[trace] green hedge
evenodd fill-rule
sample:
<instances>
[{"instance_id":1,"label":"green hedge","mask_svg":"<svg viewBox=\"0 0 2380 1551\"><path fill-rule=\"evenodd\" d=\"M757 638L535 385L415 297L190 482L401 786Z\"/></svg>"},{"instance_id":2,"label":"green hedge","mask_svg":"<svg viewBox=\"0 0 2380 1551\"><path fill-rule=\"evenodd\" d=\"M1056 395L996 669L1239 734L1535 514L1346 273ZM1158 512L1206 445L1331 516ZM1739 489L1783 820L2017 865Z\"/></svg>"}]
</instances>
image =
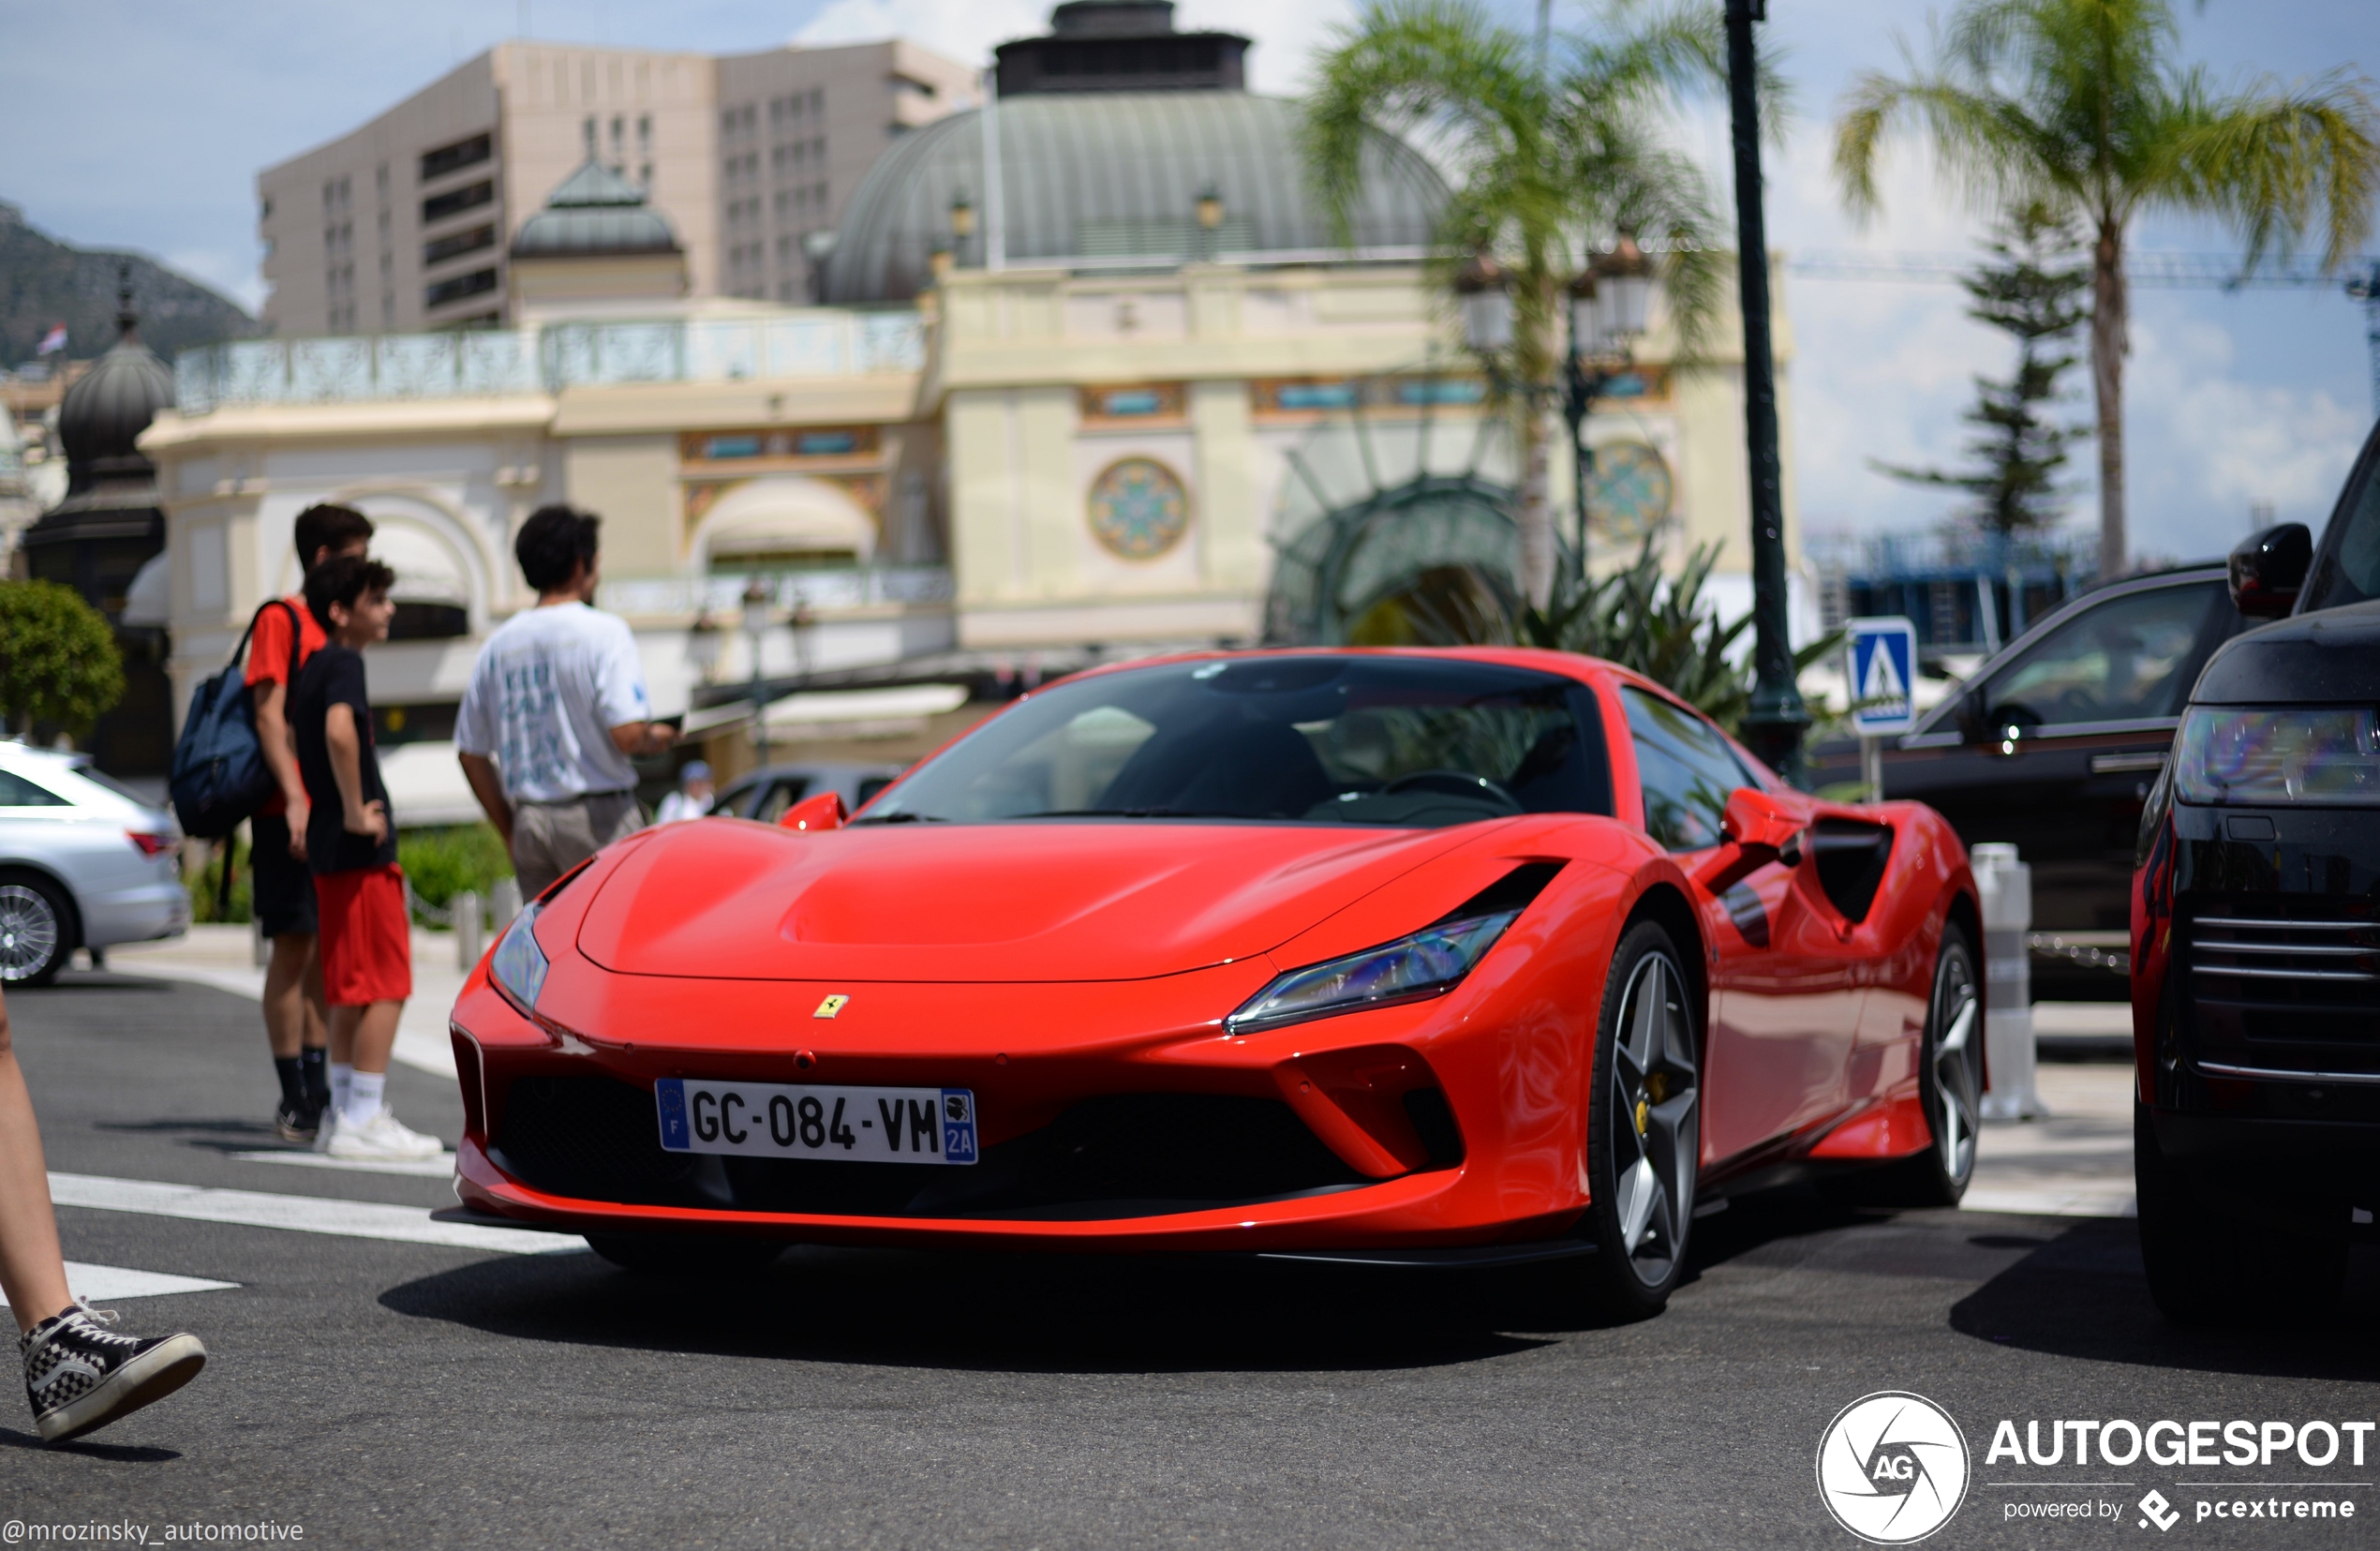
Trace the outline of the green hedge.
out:
<instances>
[{"instance_id":1,"label":"green hedge","mask_svg":"<svg viewBox=\"0 0 2380 1551\"><path fill-rule=\"evenodd\" d=\"M468 826L406 829L399 832L398 859L416 894L430 904L443 908L455 894L469 889L486 899L495 881L513 874L513 864L501 842L491 826L483 822Z\"/></svg>"},{"instance_id":2,"label":"green hedge","mask_svg":"<svg viewBox=\"0 0 2380 1551\"><path fill-rule=\"evenodd\" d=\"M510 858L491 826L484 824L399 830L398 859L416 894L429 904L444 908L456 893L469 889L486 899L495 881L513 873ZM245 840L235 838L231 909L220 915L216 910L222 852L214 852L203 868L184 879L191 899L194 922L246 923L252 918L252 872Z\"/></svg>"}]
</instances>

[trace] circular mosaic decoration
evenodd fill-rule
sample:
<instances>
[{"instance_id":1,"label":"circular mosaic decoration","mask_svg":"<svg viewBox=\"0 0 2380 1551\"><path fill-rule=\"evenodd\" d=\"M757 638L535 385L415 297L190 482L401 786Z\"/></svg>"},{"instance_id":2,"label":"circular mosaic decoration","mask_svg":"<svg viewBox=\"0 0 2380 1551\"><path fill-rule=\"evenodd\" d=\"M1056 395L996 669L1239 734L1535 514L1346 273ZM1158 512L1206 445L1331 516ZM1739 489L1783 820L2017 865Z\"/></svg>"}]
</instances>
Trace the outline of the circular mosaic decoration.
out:
<instances>
[{"instance_id":1,"label":"circular mosaic decoration","mask_svg":"<svg viewBox=\"0 0 2380 1551\"><path fill-rule=\"evenodd\" d=\"M1093 532L1106 548L1123 559L1152 560L1168 552L1181 539L1189 522L1187 494L1180 479L1166 466L1146 457L1129 457L1113 464L1099 476L1090 495L1089 513Z\"/></svg>"},{"instance_id":2,"label":"circular mosaic decoration","mask_svg":"<svg viewBox=\"0 0 2380 1551\"><path fill-rule=\"evenodd\" d=\"M1588 491L1590 518L1596 530L1604 537L1622 542L1639 542L1669 515L1673 495L1673 476L1658 450L1642 442L1621 441L1594 447L1594 467Z\"/></svg>"}]
</instances>

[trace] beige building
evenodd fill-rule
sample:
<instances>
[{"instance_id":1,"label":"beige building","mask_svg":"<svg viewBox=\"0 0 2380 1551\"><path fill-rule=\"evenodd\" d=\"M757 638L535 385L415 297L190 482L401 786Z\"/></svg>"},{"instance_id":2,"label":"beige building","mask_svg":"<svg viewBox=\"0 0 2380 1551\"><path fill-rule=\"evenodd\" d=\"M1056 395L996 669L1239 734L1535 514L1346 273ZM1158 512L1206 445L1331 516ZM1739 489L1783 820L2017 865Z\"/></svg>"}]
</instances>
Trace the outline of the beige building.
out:
<instances>
[{"instance_id":1,"label":"beige building","mask_svg":"<svg viewBox=\"0 0 2380 1551\"><path fill-rule=\"evenodd\" d=\"M900 135L975 101L975 72L906 41L721 56L601 49L516 39L495 46L347 135L264 171L258 177L266 324L279 336L368 335L511 321L516 316L507 252L515 233L566 178L591 158L636 183L672 224L685 251L692 294L796 303L811 296L803 238L832 227L871 165Z\"/></svg>"},{"instance_id":2,"label":"beige building","mask_svg":"<svg viewBox=\"0 0 2380 1551\"><path fill-rule=\"evenodd\" d=\"M692 249L628 179L582 164L511 248L536 257L528 321L510 329L230 343L181 357L178 404L144 435L168 516L175 702L223 662L254 608L299 580L290 525L306 504L337 500L370 514L406 608L369 669L398 809L414 822L469 816L446 736L479 642L528 603L509 551L519 524L541 503L565 500L603 515L603 604L632 621L657 710L710 732L712 762L732 771L753 757L746 684L765 678L772 748L864 753L870 738L926 738L947 711L889 710L892 687L1013 682L1097 660L1220 643L1399 641L1452 593L1510 598L1518 569L1512 418L1485 383L1423 261L1447 190L1414 150L1384 136L1374 145L1352 246L1336 246L1301 188L1293 104L1210 84L1147 92L1066 66L1062 29L1034 64L1076 89L1018 92L902 137L843 214L817 306L686 294L672 260ZM1658 306L1632 373L1596 407L1593 560L1616 565L1648 535L1673 560L1712 544L1726 613L1749 604L1740 340L1724 334L1682 364ZM757 657L739 625L753 583L770 605ZM1554 500L1570 510L1569 458L1555 455ZM1780 301L1778 356L1792 356Z\"/></svg>"}]
</instances>

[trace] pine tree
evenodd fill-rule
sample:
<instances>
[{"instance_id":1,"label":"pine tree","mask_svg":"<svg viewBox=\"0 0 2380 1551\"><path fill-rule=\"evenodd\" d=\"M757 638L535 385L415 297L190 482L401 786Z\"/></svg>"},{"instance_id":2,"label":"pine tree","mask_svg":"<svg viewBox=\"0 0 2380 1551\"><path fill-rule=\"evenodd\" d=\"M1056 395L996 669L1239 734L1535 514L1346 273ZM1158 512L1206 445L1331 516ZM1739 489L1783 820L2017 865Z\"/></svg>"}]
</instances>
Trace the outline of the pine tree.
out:
<instances>
[{"instance_id":1,"label":"pine tree","mask_svg":"<svg viewBox=\"0 0 2380 1551\"><path fill-rule=\"evenodd\" d=\"M1977 377L1977 404L1961 417L1981 431L1966 444L1976 465L1964 473L1873 464L1881 471L1909 482L1964 490L1975 498L1964 512L1982 530L2006 538L2052 527L2064 514L2060 476L2070 443L2090 434L2085 427L2052 422L2044 408L2064 400L2058 379L2079 359L2069 344L2089 315L2090 278L2073 226L2042 204L2030 202L2005 216L1987 246L1994 258L1960 282L1972 299L1968 315L2008 333L2016 342L2019 359L2008 380Z\"/></svg>"}]
</instances>

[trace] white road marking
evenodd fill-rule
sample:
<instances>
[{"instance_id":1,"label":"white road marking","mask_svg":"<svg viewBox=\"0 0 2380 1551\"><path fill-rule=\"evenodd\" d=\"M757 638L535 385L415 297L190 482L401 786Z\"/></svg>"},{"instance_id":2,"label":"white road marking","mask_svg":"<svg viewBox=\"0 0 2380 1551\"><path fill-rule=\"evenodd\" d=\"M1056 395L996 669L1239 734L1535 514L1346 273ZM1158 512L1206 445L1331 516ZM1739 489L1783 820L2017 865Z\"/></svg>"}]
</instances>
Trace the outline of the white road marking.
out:
<instances>
[{"instance_id":1,"label":"white road marking","mask_svg":"<svg viewBox=\"0 0 2380 1551\"><path fill-rule=\"evenodd\" d=\"M2023 1186L1971 1186L1959 1204L1964 1210L2025 1215L2125 1217L2137 1215L2135 1193L2129 1182L2115 1183L2098 1176L2077 1176L2070 1178L2045 1177Z\"/></svg>"},{"instance_id":2,"label":"white road marking","mask_svg":"<svg viewBox=\"0 0 2380 1551\"><path fill-rule=\"evenodd\" d=\"M52 1201L58 1205L371 1239L524 1254L572 1253L584 1247L580 1240L569 1235L433 1221L424 1208L53 1172L49 1177Z\"/></svg>"},{"instance_id":3,"label":"white road marking","mask_svg":"<svg viewBox=\"0 0 2380 1551\"><path fill-rule=\"evenodd\" d=\"M455 1162L453 1153L443 1153L437 1159L407 1161L374 1161L344 1159L307 1151L290 1149L236 1152L228 1156L233 1160L352 1171L438 1178L452 1178Z\"/></svg>"},{"instance_id":4,"label":"white road marking","mask_svg":"<svg viewBox=\"0 0 2380 1551\"><path fill-rule=\"evenodd\" d=\"M201 1291L236 1289L241 1284L67 1260L64 1264L69 1290L84 1302L96 1304L119 1300ZM7 1306L4 1296L0 1296L0 1307Z\"/></svg>"}]
</instances>

